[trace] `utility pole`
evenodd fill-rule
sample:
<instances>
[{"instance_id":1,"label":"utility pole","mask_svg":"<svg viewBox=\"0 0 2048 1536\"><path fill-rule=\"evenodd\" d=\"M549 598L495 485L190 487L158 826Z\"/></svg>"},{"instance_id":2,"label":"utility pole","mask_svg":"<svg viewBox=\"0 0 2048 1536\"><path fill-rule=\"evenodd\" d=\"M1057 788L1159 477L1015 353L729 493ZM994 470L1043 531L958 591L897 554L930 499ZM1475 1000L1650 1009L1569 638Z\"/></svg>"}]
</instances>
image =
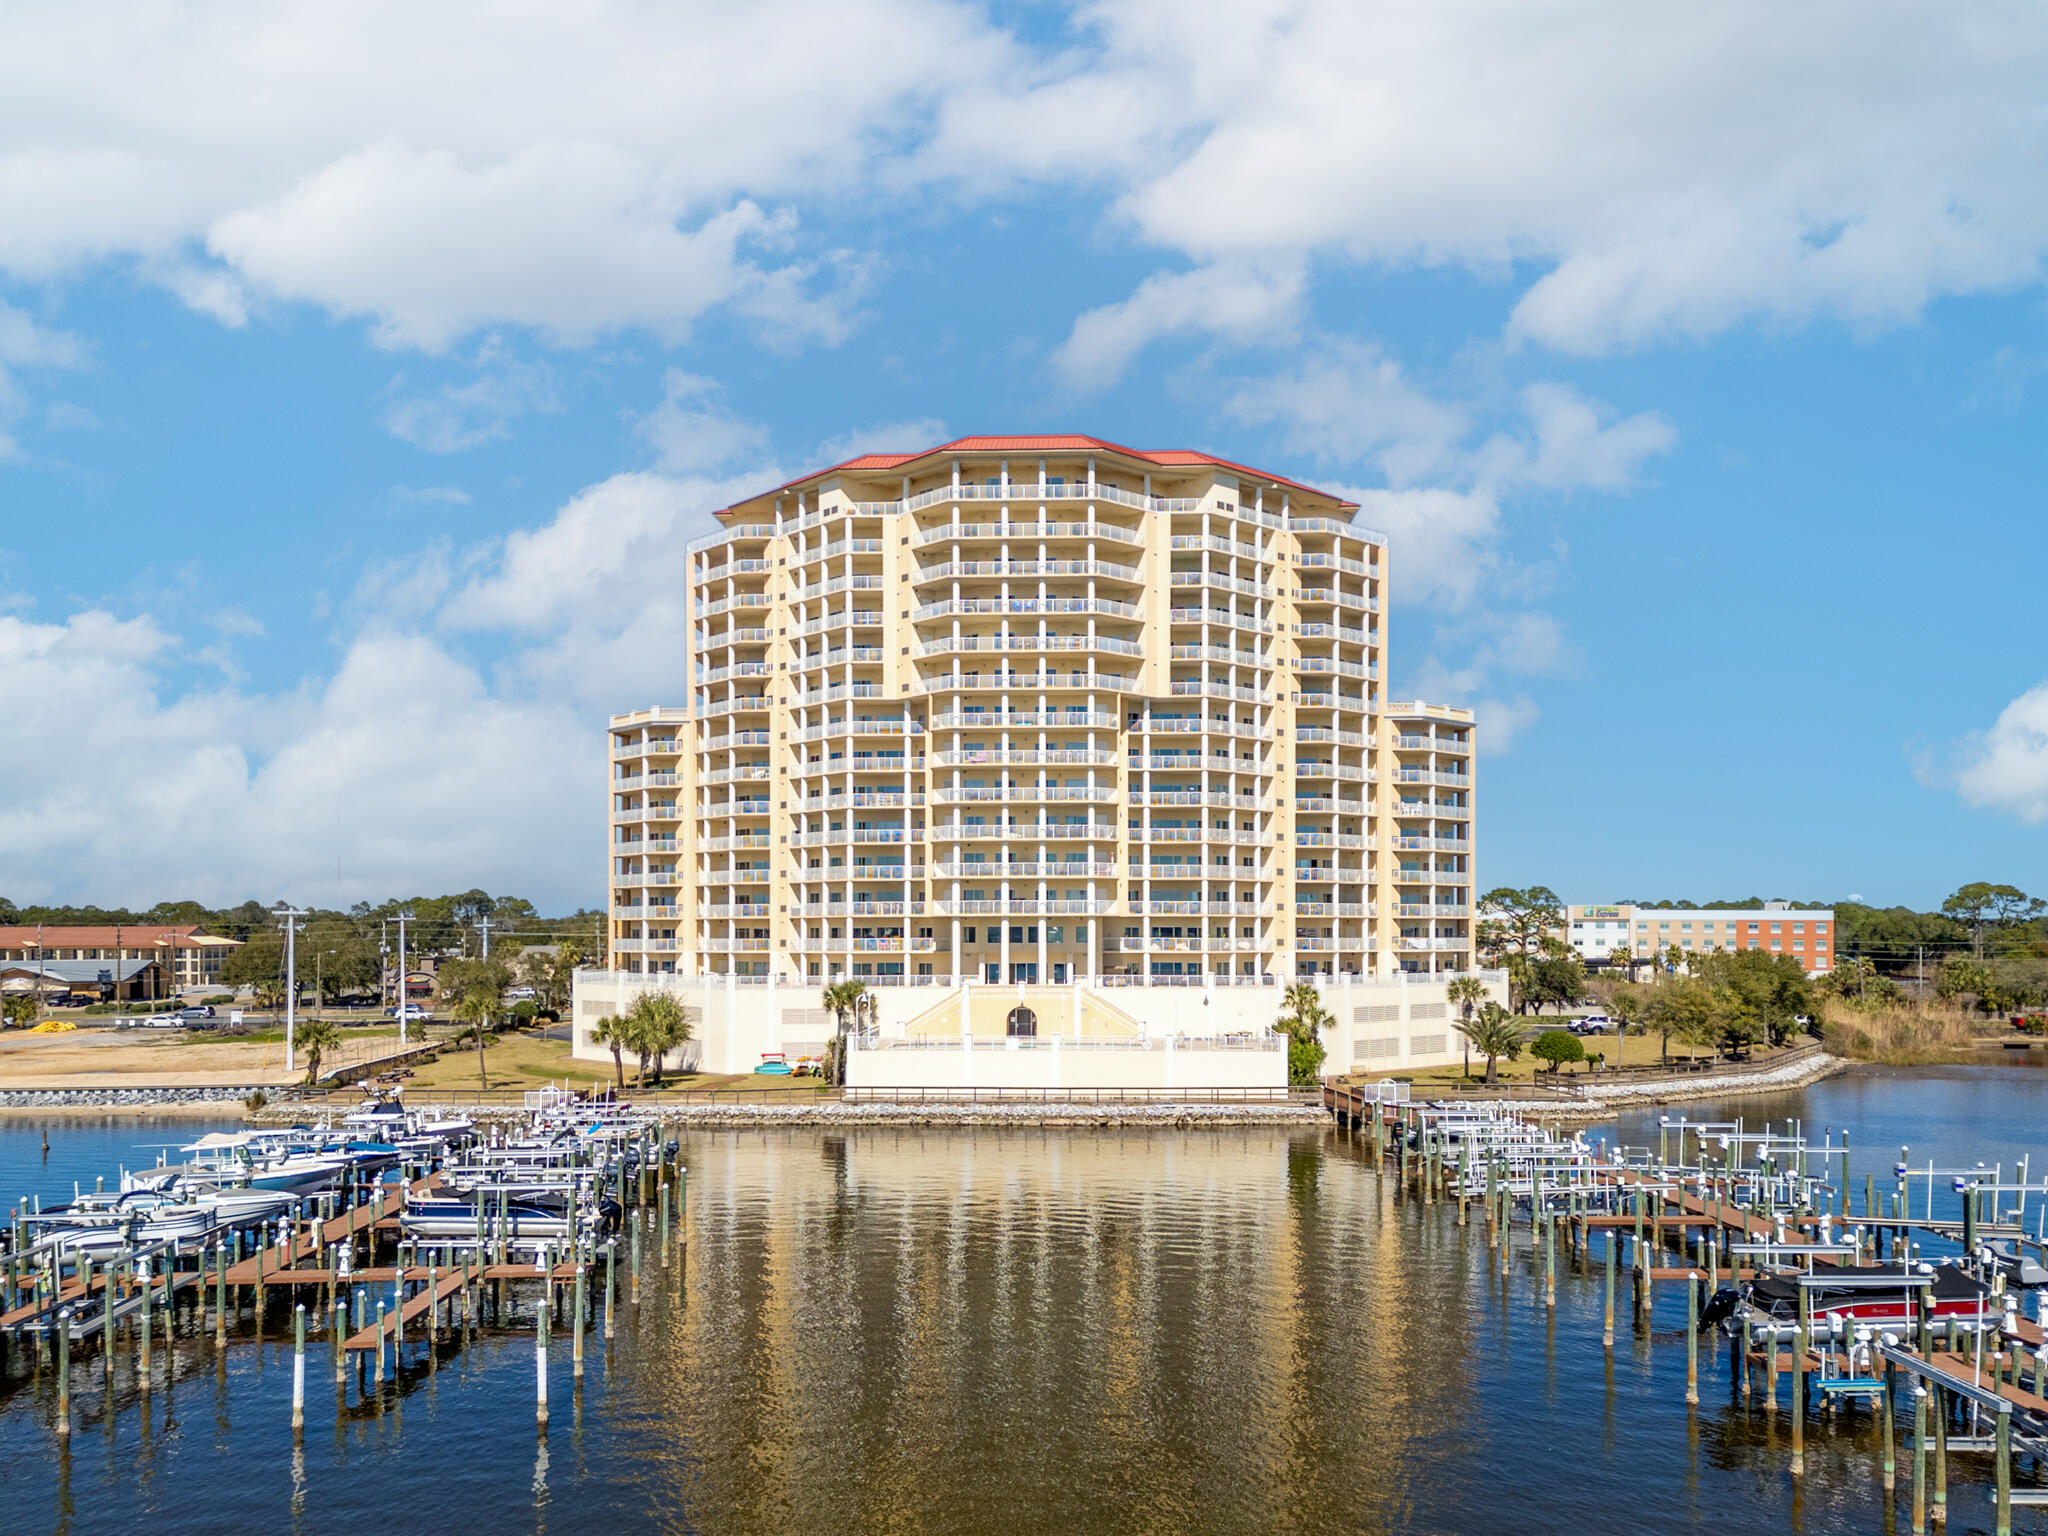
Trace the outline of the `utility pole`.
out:
<instances>
[{"instance_id":1,"label":"utility pole","mask_svg":"<svg viewBox=\"0 0 2048 1536\"><path fill-rule=\"evenodd\" d=\"M399 1024L399 1042L402 1050L408 1044L407 1013L409 998L407 983L406 950L406 923L414 916L411 911L402 909L397 915L399 936L398 945L397 989L398 998L397 1013Z\"/></svg>"},{"instance_id":2,"label":"utility pole","mask_svg":"<svg viewBox=\"0 0 2048 1536\"><path fill-rule=\"evenodd\" d=\"M481 958L487 960L490 955L490 931L492 924L490 916L484 916L478 919L478 925L481 935Z\"/></svg>"},{"instance_id":3,"label":"utility pole","mask_svg":"<svg viewBox=\"0 0 2048 1536\"><path fill-rule=\"evenodd\" d=\"M296 978L295 973L295 926L298 919L308 915L304 910L286 907L277 914L284 920L286 936L286 998L285 1065L287 1072L295 1071Z\"/></svg>"}]
</instances>

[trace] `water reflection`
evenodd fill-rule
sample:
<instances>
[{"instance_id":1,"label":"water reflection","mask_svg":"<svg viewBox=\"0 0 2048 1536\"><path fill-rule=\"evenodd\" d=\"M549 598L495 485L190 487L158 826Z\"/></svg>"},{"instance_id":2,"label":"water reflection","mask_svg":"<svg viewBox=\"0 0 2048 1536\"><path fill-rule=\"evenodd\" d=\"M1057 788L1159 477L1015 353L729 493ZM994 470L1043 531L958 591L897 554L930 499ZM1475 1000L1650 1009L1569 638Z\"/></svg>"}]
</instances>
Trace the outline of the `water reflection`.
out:
<instances>
[{"instance_id":1,"label":"water reflection","mask_svg":"<svg viewBox=\"0 0 2048 1536\"><path fill-rule=\"evenodd\" d=\"M1683 1299L1674 1291L1645 1319L1620 1288L1614 1350L1600 1347L1605 1238L1581 1254L1559 1247L1556 1307L1545 1307L1543 1251L1521 1225L1494 1247L1483 1218L1404 1196L1373 1167L1365 1141L1329 1129L1293 1131L735 1133L686 1137L691 1203L670 1252L643 1230L643 1285L573 1379L565 1328L554 1337L553 1384L571 1383L568 1438L535 1436L533 1335L485 1331L438 1362L417 1353L386 1380L311 1394L304 1455L289 1445L286 1342L187 1338L165 1364L163 1432L139 1443L144 1403L122 1388L107 1468L75 1481L48 1433L48 1392L18 1390L0 1413L0 1493L20 1530L122 1522L164 1532L276 1524L280 1515L368 1536L444 1523L458 1528L982 1533L1508 1532L1874 1530L1887 1522L1867 1409L1811 1429L1803 1487L1789 1478L1787 1414L1741 1398L1725 1347L1702 1349L1700 1407L1684 1405ZM176 1433L168 1391L181 1369L211 1400L212 1422L190 1439ZM1957 1499L1974 1501L1984 1477L1962 1459ZM2020 1510L2019 1532L2048 1532L2048 1511Z\"/></svg>"}]
</instances>

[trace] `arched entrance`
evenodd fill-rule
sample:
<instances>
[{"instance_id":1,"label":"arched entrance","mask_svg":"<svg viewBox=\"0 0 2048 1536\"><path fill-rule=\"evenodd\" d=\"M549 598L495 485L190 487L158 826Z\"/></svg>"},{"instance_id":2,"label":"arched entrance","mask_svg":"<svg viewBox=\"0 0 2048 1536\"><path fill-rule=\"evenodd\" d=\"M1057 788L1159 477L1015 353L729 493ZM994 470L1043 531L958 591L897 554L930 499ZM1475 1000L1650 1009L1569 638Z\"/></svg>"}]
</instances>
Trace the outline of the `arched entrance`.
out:
<instances>
[{"instance_id":1,"label":"arched entrance","mask_svg":"<svg viewBox=\"0 0 2048 1536\"><path fill-rule=\"evenodd\" d=\"M1014 1037L1035 1037L1037 1030L1037 1019L1034 1011L1027 1006L1019 1005L1008 1013L1006 1024L1006 1035Z\"/></svg>"}]
</instances>

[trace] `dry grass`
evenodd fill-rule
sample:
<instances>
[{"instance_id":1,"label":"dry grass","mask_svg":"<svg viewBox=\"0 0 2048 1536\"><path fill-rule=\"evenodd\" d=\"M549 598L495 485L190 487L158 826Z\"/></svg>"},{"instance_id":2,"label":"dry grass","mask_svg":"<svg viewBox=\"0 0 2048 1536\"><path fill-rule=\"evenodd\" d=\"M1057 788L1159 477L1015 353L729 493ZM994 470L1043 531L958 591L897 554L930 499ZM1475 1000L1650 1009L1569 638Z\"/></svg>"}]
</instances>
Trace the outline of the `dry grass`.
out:
<instances>
[{"instance_id":1,"label":"dry grass","mask_svg":"<svg viewBox=\"0 0 2048 1536\"><path fill-rule=\"evenodd\" d=\"M1975 1042L1993 1029L1984 1019L1965 1009L1937 1004L1930 1007L1899 1004L1864 1009L1832 997L1822 1003L1824 1042L1832 1053L1852 1059L1890 1065L1904 1065L1975 1060Z\"/></svg>"}]
</instances>

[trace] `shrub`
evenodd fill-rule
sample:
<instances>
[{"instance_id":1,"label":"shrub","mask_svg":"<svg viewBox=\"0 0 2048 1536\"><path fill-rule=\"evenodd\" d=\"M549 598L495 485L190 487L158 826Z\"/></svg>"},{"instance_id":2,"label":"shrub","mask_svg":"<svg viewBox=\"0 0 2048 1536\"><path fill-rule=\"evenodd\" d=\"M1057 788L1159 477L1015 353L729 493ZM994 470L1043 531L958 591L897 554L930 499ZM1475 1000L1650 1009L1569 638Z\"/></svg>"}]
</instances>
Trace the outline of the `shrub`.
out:
<instances>
[{"instance_id":1,"label":"shrub","mask_svg":"<svg viewBox=\"0 0 2048 1536\"><path fill-rule=\"evenodd\" d=\"M220 993L202 997L201 1002L206 1005L215 1006L232 1005L235 1001L235 995L231 993Z\"/></svg>"},{"instance_id":2,"label":"shrub","mask_svg":"<svg viewBox=\"0 0 2048 1536\"><path fill-rule=\"evenodd\" d=\"M1539 1035L1529 1048L1532 1055L1538 1059L1551 1063L1551 1071L1556 1072L1566 1063L1584 1061L1585 1051L1578 1038L1563 1030L1548 1030Z\"/></svg>"}]
</instances>

